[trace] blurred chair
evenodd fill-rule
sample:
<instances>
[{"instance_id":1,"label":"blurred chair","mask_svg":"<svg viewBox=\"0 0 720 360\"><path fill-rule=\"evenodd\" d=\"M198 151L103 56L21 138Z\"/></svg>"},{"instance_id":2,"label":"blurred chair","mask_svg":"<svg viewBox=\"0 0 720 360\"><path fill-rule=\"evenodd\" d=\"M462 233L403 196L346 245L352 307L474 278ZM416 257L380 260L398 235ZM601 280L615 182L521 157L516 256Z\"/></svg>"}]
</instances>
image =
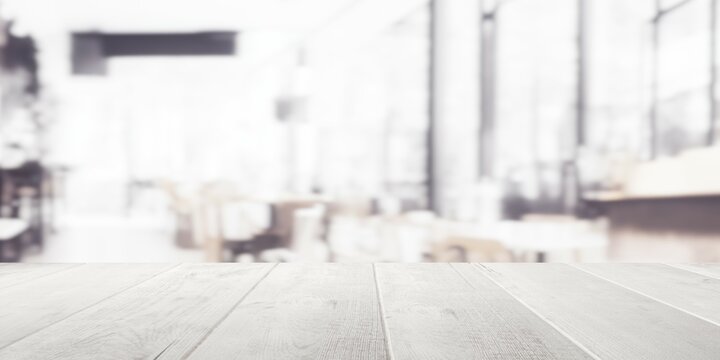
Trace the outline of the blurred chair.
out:
<instances>
[{"instance_id":1,"label":"blurred chair","mask_svg":"<svg viewBox=\"0 0 720 360\"><path fill-rule=\"evenodd\" d=\"M374 216L370 217L356 216L333 216L329 228L327 237L331 255L333 261L354 262L421 262L428 251L435 236L435 224L437 220L432 213L419 211L398 215Z\"/></svg>"},{"instance_id":2,"label":"blurred chair","mask_svg":"<svg viewBox=\"0 0 720 360\"><path fill-rule=\"evenodd\" d=\"M293 233L295 221L295 214L297 210L311 208L318 205L318 201L291 200L287 201L278 201L273 204L273 219L272 226L269 232L278 238L280 247L291 247L291 242L293 238Z\"/></svg>"},{"instance_id":3,"label":"blurred chair","mask_svg":"<svg viewBox=\"0 0 720 360\"><path fill-rule=\"evenodd\" d=\"M382 218L381 231L380 235L382 239L382 256L385 261L418 262L423 261L423 256L431 245L434 235L434 228L437 220L435 216L432 212L424 211L414 211L403 214L398 217L386 217Z\"/></svg>"},{"instance_id":4,"label":"blurred chair","mask_svg":"<svg viewBox=\"0 0 720 360\"><path fill-rule=\"evenodd\" d=\"M389 196L381 196L372 200L372 213L377 214L383 216L396 216L402 214L402 203L401 199L395 197Z\"/></svg>"},{"instance_id":5,"label":"blurred chair","mask_svg":"<svg viewBox=\"0 0 720 360\"><path fill-rule=\"evenodd\" d=\"M319 205L317 201L289 200L268 204L269 226L263 229L257 222L253 223L248 212L248 208L238 213L240 229L236 229L236 233L228 232L229 228L225 224L221 224L221 235L224 249L229 251L231 259L236 259L239 255L250 254L256 259L260 259L260 254L272 249L285 249L277 251L285 254L282 261L292 261L297 254L291 255L286 252L295 249L294 242L306 240L301 235L311 234L316 229L323 229L325 212L324 207L318 217L312 212L307 215L301 215L298 220L295 215L301 210L311 209ZM295 236L296 224L300 226L300 233ZM307 216L313 223L309 226ZM322 235L321 230L317 230L318 234ZM231 219L226 217L225 221ZM266 258L272 254L268 253Z\"/></svg>"},{"instance_id":6,"label":"blurred chair","mask_svg":"<svg viewBox=\"0 0 720 360\"><path fill-rule=\"evenodd\" d=\"M43 166L37 161L23 163L20 167L8 169L2 169L2 203L5 210L9 210L9 217L26 219L29 228L27 230L31 236L32 243L42 249L44 242L45 225L44 216L44 209L43 205L45 192L45 171Z\"/></svg>"},{"instance_id":7,"label":"blurred chair","mask_svg":"<svg viewBox=\"0 0 720 360\"><path fill-rule=\"evenodd\" d=\"M280 246L280 239L271 232L275 215L275 210L271 204L239 200L241 201L225 201L219 211L220 233L224 249L228 254L230 261L236 261L237 257L244 254L250 254L256 261L262 251Z\"/></svg>"},{"instance_id":8,"label":"blurred chair","mask_svg":"<svg viewBox=\"0 0 720 360\"><path fill-rule=\"evenodd\" d=\"M0 221L0 262L17 262L21 260L22 248L21 240L23 236L28 233L29 227L28 222L18 219L1 218Z\"/></svg>"},{"instance_id":9,"label":"blurred chair","mask_svg":"<svg viewBox=\"0 0 720 360\"><path fill-rule=\"evenodd\" d=\"M325 229L324 222L326 214L326 208L322 205L317 204L310 208L297 209L294 213L294 222L292 234L292 239L289 249L295 253L306 259L321 260L327 260L327 254L324 259L320 259L324 256L318 256L319 250L322 246L325 233Z\"/></svg>"},{"instance_id":10,"label":"blurred chair","mask_svg":"<svg viewBox=\"0 0 720 360\"><path fill-rule=\"evenodd\" d=\"M291 240L287 247L275 249L266 250L261 253L260 258L262 261L273 262L292 262L299 261L304 262L327 261L329 257L328 245L324 242L326 209L324 205L317 204L311 207L305 208L295 209L293 213L293 226L291 232Z\"/></svg>"},{"instance_id":11,"label":"blurred chair","mask_svg":"<svg viewBox=\"0 0 720 360\"><path fill-rule=\"evenodd\" d=\"M526 214L520 222L506 222L511 232L504 234L518 257L527 261L548 262L582 262L591 259L601 258L607 241L605 235L606 230L601 220L590 221L576 218L572 216L559 214Z\"/></svg>"},{"instance_id":12,"label":"blurred chair","mask_svg":"<svg viewBox=\"0 0 720 360\"><path fill-rule=\"evenodd\" d=\"M174 217L175 225L175 232L174 236L176 245L181 248L196 248L199 244L195 236L195 231L193 217L193 201L188 197L182 196L178 188L177 184L169 181L158 181L157 186L166 192L169 202L169 207Z\"/></svg>"},{"instance_id":13,"label":"blurred chair","mask_svg":"<svg viewBox=\"0 0 720 360\"><path fill-rule=\"evenodd\" d=\"M338 262L369 262L382 261L380 254L380 247L381 243L380 234L380 219L361 216L336 215L331 216L327 232L327 241L329 248L331 261Z\"/></svg>"},{"instance_id":14,"label":"blurred chair","mask_svg":"<svg viewBox=\"0 0 720 360\"><path fill-rule=\"evenodd\" d=\"M451 237L444 241L433 245L432 256L432 260L439 262L510 262L514 261L513 254L507 249L499 241L473 238L455 237Z\"/></svg>"}]
</instances>

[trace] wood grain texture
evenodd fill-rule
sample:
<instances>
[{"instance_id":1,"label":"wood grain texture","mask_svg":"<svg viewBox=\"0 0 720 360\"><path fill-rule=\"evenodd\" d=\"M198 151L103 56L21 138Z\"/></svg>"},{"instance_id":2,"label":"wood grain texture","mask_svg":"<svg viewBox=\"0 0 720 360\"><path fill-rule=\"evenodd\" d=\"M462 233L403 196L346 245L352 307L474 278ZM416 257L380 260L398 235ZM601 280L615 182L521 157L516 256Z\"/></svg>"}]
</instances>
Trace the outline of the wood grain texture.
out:
<instances>
[{"instance_id":1,"label":"wood grain texture","mask_svg":"<svg viewBox=\"0 0 720 360\"><path fill-rule=\"evenodd\" d=\"M126 359L153 358L163 354L170 358L179 358L201 340L273 267L269 264L240 265L236 264L182 265L159 275L130 289L0 350L0 358L15 359Z\"/></svg>"},{"instance_id":2,"label":"wood grain texture","mask_svg":"<svg viewBox=\"0 0 720 360\"><path fill-rule=\"evenodd\" d=\"M377 275L393 356L397 359L576 359L591 358L587 353L478 271L470 264L377 264Z\"/></svg>"},{"instance_id":3,"label":"wood grain texture","mask_svg":"<svg viewBox=\"0 0 720 360\"><path fill-rule=\"evenodd\" d=\"M716 263L707 263L705 264L667 264L670 266L683 269L687 271L694 272L706 276L715 278L720 280L720 264Z\"/></svg>"},{"instance_id":4,"label":"wood grain texture","mask_svg":"<svg viewBox=\"0 0 720 360\"><path fill-rule=\"evenodd\" d=\"M565 332L603 359L713 359L720 353L720 327L687 314L681 311L569 266L560 264L489 264L477 267Z\"/></svg>"},{"instance_id":5,"label":"wood grain texture","mask_svg":"<svg viewBox=\"0 0 720 360\"><path fill-rule=\"evenodd\" d=\"M66 318L82 310L154 276L160 272L169 269L171 265L116 265L82 265L8 288L0 290L0 323L14 325L0 327L0 349L18 340Z\"/></svg>"},{"instance_id":6,"label":"wood grain texture","mask_svg":"<svg viewBox=\"0 0 720 360\"><path fill-rule=\"evenodd\" d=\"M208 337L191 355L190 359L385 359L387 353L371 264L280 264Z\"/></svg>"},{"instance_id":7,"label":"wood grain texture","mask_svg":"<svg viewBox=\"0 0 720 360\"><path fill-rule=\"evenodd\" d=\"M720 265L589 264L585 265L537 264L297 264L75 265L0 265L0 359L184 359L546 359L714 359L720 352L720 300L720 278L712 276L720 271Z\"/></svg>"},{"instance_id":8,"label":"wood grain texture","mask_svg":"<svg viewBox=\"0 0 720 360\"><path fill-rule=\"evenodd\" d=\"M75 267L80 265L64 264L0 264L0 290L19 284L25 284L36 279L41 278L48 275Z\"/></svg>"},{"instance_id":9,"label":"wood grain texture","mask_svg":"<svg viewBox=\"0 0 720 360\"><path fill-rule=\"evenodd\" d=\"M661 264L614 264L610 267L606 264L577 264L576 267L643 294L654 299L685 311L714 324L720 327L720 279L713 278Z\"/></svg>"}]
</instances>

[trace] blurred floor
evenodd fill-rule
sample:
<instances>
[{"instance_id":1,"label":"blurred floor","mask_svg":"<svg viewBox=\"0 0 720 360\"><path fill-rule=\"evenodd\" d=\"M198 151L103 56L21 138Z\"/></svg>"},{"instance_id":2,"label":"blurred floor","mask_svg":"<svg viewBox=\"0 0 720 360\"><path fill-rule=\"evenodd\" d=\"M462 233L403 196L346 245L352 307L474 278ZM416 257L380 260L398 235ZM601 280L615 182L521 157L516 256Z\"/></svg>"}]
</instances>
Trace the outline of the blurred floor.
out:
<instances>
[{"instance_id":1,"label":"blurred floor","mask_svg":"<svg viewBox=\"0 0 720 360\"><path fill-rule=\"evenodd\" d=\"M174 244L172 228L162 219L133 216L91 215L70 215L57 219L56 233L47 237L45 248L42 252L28 253L25 258L27 262L57 263L72 262L99 262L142 263L171 262L200 262L204 260L202 251L194 249L181 249Z\"/></svg>"}]
</instances>

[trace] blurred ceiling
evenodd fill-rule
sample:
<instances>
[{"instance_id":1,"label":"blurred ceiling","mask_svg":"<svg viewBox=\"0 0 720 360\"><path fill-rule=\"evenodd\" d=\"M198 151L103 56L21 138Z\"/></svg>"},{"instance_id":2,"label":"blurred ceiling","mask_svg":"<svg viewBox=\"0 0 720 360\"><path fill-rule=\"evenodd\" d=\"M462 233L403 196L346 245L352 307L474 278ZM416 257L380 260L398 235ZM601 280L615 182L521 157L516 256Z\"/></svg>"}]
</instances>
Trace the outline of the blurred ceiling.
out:
<instances>
[{"instance_id":1,"label":"blurred ceiling","mask_svg":"<svg viewBox=\"0 0 720 360\"><path fill-rule=\"evenodd\" d=\"M302 47L310 47L331 53L323 58L340 58L362 48L363 44L394 24L427 4L429 0L0 0L0 15L7 19L15 20L14 33L21 35L29 34L36 37L44 51L45 72L63 73L68 66L58 61L52 53L64 53L69 45L69 34L77 32L128 33L183 33L205 31L237 31L240 35L241 68L254 72L260 66L269 65L292 56L293 52Z\"/></svg>"},{"instance_id":2,"label":"blurred ceiling","mask_svg":"<svg viewBox=\"0 0 720 360\"><path fill-rule=\"evenodd\" d=\"M357 13L372 17L382 17L386 14L392 14L394 10L428 2L425 0L261 0L61 0L0 0L2 14L7 17L22 19L24 28L33 29L53 25L80 31L94 30L101 31L196 31L223 29L278 31L295 31L312 29L336 18Z\"/></svg>"}]
</instances>

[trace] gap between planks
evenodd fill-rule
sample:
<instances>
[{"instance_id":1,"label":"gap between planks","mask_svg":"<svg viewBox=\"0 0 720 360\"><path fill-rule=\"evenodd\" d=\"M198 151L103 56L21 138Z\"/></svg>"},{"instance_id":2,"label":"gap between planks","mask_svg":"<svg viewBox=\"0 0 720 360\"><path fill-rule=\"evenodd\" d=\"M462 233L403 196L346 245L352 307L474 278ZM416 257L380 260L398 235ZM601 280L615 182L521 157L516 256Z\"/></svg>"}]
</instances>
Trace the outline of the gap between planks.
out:
<instances>
[{"instance_id":1,"label":"gap between planks","mask_svg":"<svg viewBox=\"0 0 720 360\"><path fill-rule=\"evenodd\" d=\"M380 318L383 330L386 352L389 360L393 360L394 358L391 345L391 340L388 327L385 318L384 304L382 298L379 282L377 276L376 264L374 262L372 265L374 282L375 284L376 296L378 303L379 310L380 314Z\"/></svg>"},{"instance_id":2,"label":"gap between planks","mask_svg":"<svg viewBox=\"0 0 720 360\"><path fill-rule=\"evenodd\" d=\"M109 299L131 289L155 278L160 275L170 271L180 266L182 264L177 264L159 272L145 279L109 295L89 305L69 314L66 316L43 327L25 335L3 346L0 346L0 350L4 349L37 333L45 329L68 319ZM86 266L89 264L80 264L52 273L55 274L70 269L82 266Z\"/></svg>"},{"instance_id":3,"label":"gap between planks","mask_svg":"<svg viewBox=\"0 0 720 360\"><path fill-rule=\"evenodd\" d=\"M696 274L704 276L710 278L719 279L720 281L720 275L713 273L709 271L704 271L683 265L681 265L665 263L666 266Z\"/></svg>"},{"instance_id":4,"label":"gap between planks","mask_svg":"<svg viewBox=\"0 0 720 360\"><path fill-rule=\"evenodd\" d=\"M704 317L672 304L640 291L607 278L571 264L566 264L576 269L600 279L635 293L672 308L680 311L691 316L716 326L720 326L720 324L710 319Z\"/></svg>"},{"instance_id":5,"label":"gap between planks","mask_svg":"<svg viewBox=\"0 0 720 360\"><path fill-rule=\"evenodd\" d=\"M227 319L236 309L269 275L280 263L276 263L270 267L262 277L233 305L223 316L219 318L207 333L190 349L180 358L182 359L186 359L205 342L210 335L217 329L219 325ZM174 342L169 344L165 349L156 356L156 359L160 359L162 355Z\"/></svg>"},{"instance_id":6,"label":"gap between planks","mask_svg":"<svg viewBox=\"0 0 720 360\"><path fill-rule=\"evenodd\" d=\"M19 281L6 286L0 287L0 291L22 284L27 284L25 283L31 282L66 271L88 264L84 263L81 264L73 264L63 268L61 268L51 272L39 275L23 281ZM40 265L38 264L34 264L32 265L28 264L27 266ZM15 266L15 264L10 264L10 266Z\"/></svg>"},{"instance_id":7,"label":"gap between planks","mask_svg":"<svg viewBox=\"0 0 720 360\"><path fill-rule=\"evenodd\" d=\"M516 296L505 287L494 279L486 274L478 268L482 268L488 271L494 272L496 271L478 263L473 263L473 264L477 271L492 282L533 313L550 326L568 339L579 348L594 359L601 360L600 357L574 338L568 333L562 329L546 317L537 311L523 300ZM474 289L476 288L451 264L456 273L457 273Z\"/></svg>"}]
</instances>

